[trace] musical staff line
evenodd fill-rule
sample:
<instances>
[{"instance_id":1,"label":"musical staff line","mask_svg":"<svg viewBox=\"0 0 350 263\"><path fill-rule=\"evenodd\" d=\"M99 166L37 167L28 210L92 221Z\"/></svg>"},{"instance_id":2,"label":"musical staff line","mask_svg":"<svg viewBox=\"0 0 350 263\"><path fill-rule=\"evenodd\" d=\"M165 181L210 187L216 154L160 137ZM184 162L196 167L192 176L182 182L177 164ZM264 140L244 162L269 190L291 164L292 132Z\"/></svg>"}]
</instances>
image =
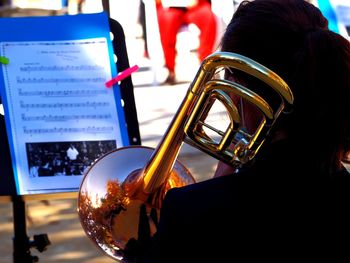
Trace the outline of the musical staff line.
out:
<instances>
[{"instance_id":1,"label":"musical staff line","mask_svg":"<svg viewBox=\"0 0 350 263\"><path fill-rule=\"evenodd\" d=\"M74 97L78 96L80 97L101 95L103 94L107 94L108 91L106 89L92 90L63 90L43 91L23 91L22 89L18 89L18 92L19 96L34 96L55 97L69 97L67 96Z\"/></svg>"},{"instance_id":2,"label":"musical staff line","mask_svg":"<svg viewBox=\"0 0 350 263\"><path fill-rule=\"evenodd\" d=\"M26 134L33 134L54 133L108 133L112 131L113 131L113 126L107 126L99 127L93 126L90 126L86 127L79 127L73 128L75 127L64 128L60 127L46 128L38 128L28 129L25 127L23 127L23 133Z\"/></svg>"},{"instance_id":3,"label":"musical staff line","mask_svg":"<svg viewBox=\"0 0 350 263\"><path fill-rule=\"evenodd\" d=\"M104 83L106 81L105 78L100 77L92 78L42 78L34 78L36 77L31 78L27 78L17 77L16 80L18 84L48 84L52 83L56 84L65 83L97 83L102 82Z\"/></svg>"},{"instance_id":4,"label":"musical staff line","mask_svg":"<svg viewBox=\"0 0 350 263\"><path fill-rule=\"evenodd\" d=\"M42 66L23 66L18 69L23 72L28 72L47 71L91 71L100 70L104 68L103 66L97 65L81 65L73 66L75 65L57 66L58 65L50 66L46 66L40 65Z\"/></svg>"},{"instance_id":5,"label":"musical staff line","mask_svg":"<svg viewBox=\"0 0 350 263\"><path fill-rule=\"evenodd\" d=\"M93 120L102 119L109 119L113 116L110 114L98 114L78 115L51 115L31 116L27 116L24 114L22 114L21 117L23 121L40 121L53 122L57 122L73 120L85 120L89 119Z\"/></svg>"},{"instance_id":6,"label":"musical staff line","mask_svg":"<svg viewBox=\"0 0 350 263\"><path fill-rule=\"evenodd\" d=\"M25 103L22 101L20 101L20 107L25 109L32 108L67 108L72 107L76 108L81 107L91 107L95 108L100 107L106 107L110 106L110 103L108 102L88 102L90 101L84 102L75 102L59 103L61 102L53 103Z\"/></svg>"},{"instance_id":7,"label":"musical staff line","mask_svg":"<svg viewBox=\"0 0 350 263\"><path fill-rule=\"evenodd\" d=\"M21 42L11 43L13 42L4 43L4 46L68 46L66 45L77 46L82 45L97 44L102 43L102 44L106 43L105 39L93 39L95 40L91 40L67 41L57 41L51 42L53 41L47 42L40 42L42 41L36 42Z\"/></svg>"}]
</instances>

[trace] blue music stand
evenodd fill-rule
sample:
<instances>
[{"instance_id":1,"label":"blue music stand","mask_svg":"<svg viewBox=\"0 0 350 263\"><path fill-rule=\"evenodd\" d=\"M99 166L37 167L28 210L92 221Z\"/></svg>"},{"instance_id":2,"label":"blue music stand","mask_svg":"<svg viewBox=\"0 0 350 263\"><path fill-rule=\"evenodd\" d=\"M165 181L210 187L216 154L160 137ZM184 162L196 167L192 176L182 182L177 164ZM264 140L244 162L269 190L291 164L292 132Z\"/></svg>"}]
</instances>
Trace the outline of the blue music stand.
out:
<instances>
[{"instance_id":1,"label":"blue music stand","mask_svg":"<svg viewBox=\"0 0 350 263\"><path fill-rule=\"evenodd\" d=\"M0 166L0 197L5 200L11 201L13 205L14 235L13 242L14 249L13 252L13 263L30 263L39 261L37 256L31 256L31 248L36 248L39 252L43 252L50 243L47 234L34 235L33 240L28 237L26 229L26 220L25 201L23 197L17 194L13 172L9 146L6 131L4 116L0 115L0 155L1 159ZM124 102L124 110L125 118L130 145L141 145L141 140L133 89L134 89L131 77L128 77L121 82L121 96ZM114 36L112 43L118 60L116 64L119 72L120 72L130 67L126 47L124 31L120 23L113 19L109 18L110 29ZM43 199L66 197L65 193L52 195L39 195Z\"/></svg>"}]
</instances>

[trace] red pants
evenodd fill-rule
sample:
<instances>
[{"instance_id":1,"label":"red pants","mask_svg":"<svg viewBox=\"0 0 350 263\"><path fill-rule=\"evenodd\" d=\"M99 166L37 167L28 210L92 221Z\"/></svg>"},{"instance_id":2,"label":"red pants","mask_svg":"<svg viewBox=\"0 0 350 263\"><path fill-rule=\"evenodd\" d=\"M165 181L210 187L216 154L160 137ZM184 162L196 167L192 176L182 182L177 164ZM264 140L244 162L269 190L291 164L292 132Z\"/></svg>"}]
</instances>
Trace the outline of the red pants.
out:
<instances>
[{"instance_id":1,"label":"red pants","mask_svg":"<svg viewBox=\"0 0 350 263\"><path fill-rule=\"evenodd\" d=\"M173 8L166 8L158 7L157 12L160 34L161 41L165 58L165 64L169 71L174 71L175 67L176 49L176 37L178 32L182 25L192 23L196 25L200 30L198 54L200 61L213 52L216 39L217 27L215 14L212 12L210 3L204 3L188 10Z\"/></svg>"}]
</instances>

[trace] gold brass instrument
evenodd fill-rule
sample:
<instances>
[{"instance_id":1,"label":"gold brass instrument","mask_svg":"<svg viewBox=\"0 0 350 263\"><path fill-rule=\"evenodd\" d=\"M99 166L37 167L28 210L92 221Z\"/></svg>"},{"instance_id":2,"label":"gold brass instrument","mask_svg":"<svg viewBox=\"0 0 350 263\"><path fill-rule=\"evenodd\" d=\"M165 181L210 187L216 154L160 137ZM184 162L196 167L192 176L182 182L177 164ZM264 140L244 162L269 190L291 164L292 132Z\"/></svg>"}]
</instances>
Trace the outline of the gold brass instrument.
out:
<instances>
[{"instance_id":1,"label":"gold brass instrument","mask_svg":"<svg viewBox=\"0 0 350 263\"><path fill-rule=\"evenodd\" d=\"M285 112L293 103L293 95L287 84L275 73L251 59L237 54L225 52L218 52L211 55L204 60L183 101L161 141L155 150L149 147L135 146L119 148L105 155L94 163L88 170L81 184L78 201L78 211L83 228L88 236L97 246L111 257L122 262L127 262L124 252L127 242L132 238L137 239L137 233L140 205L145 203L150 208L160 209L162 203L167 190L174 187L179 187L196 182L188 171L177 159L183 141L232 166L237 167L252 159L260 148L265 138L281 112ZM262 96L242 85L222 77L222 73L231 69L239 70L265 83L282 99L277 109L273 109ZM233 96L239 97L255 106L261 113L263 117L261 123L251 135L244 129L239 109L232 100ZM225 131L221 131L207 124L206 120L212 107L217 102L221 103L227 111L230 121ZM213 139L208 130L218 135L219 139ZM151 236L155 231L155 227L151 226Z\"/></svg>"}]
</instances>

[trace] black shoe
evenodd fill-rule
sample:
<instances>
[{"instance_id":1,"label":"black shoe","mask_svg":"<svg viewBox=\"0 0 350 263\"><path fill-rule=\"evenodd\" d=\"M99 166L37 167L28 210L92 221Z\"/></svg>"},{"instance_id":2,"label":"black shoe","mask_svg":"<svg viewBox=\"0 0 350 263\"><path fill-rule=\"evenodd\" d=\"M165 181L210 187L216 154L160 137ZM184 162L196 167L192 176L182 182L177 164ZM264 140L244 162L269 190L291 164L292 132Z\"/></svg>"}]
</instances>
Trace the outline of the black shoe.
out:
<instances>
[{"instance_id":1,"label":"black shoe","mask_svg":"<svg viewBox=\"0 0 350 263\"><path fill-rule=\"evenodd\" d=\"M165 84L171 85L175 85L176 83L175 73L169 73L169 74L164 83Z\"/></svg>"}]
</instances>

